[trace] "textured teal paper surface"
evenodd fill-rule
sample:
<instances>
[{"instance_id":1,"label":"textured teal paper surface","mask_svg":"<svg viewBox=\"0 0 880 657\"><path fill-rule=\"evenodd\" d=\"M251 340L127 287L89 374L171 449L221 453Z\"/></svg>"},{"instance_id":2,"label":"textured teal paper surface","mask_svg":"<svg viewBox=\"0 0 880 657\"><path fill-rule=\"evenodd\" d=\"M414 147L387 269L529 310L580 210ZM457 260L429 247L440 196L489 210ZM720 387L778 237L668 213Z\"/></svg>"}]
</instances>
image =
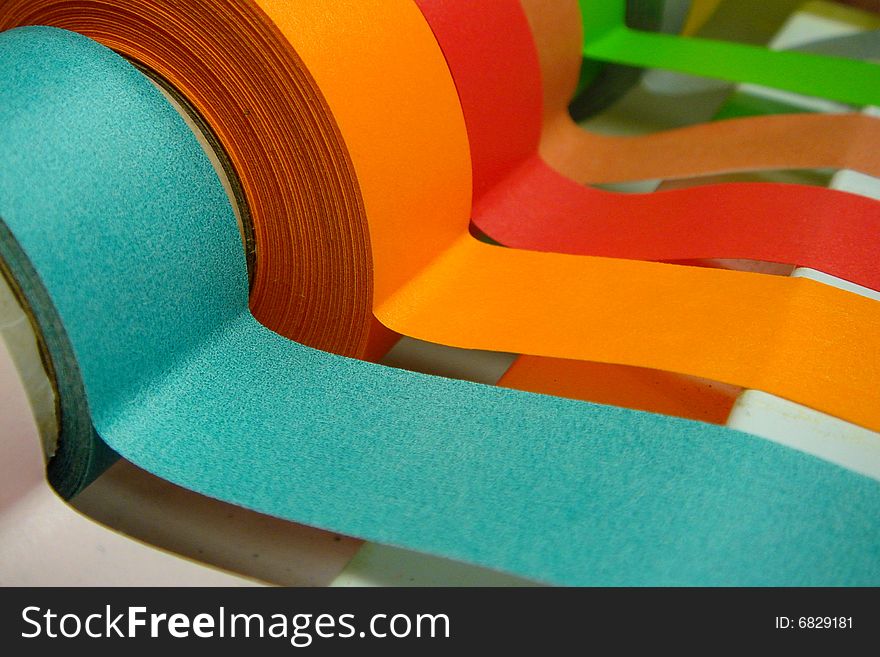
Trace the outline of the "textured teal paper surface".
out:
<instances>
[{"instance_id":1,"label":"textured teal paper surface","mask_svg":"<svg viewBox=\"0 0 880 657\"><path fill-rule=\"evenodd\" d=\"M282 338L258 324L248 312L244 255L234 216L212 167L182 120L141 74L112 52L80 36L48 28L23 28L0 35L0 216L9 228L0 250L17 277L31 264L40 279L23 282L41 325L57 312L78 361L95 429L112 448L141 467L190 489L268 513L372 540L471 562L543 581L568 584L880 584L880 487L876 482L814 458L744 434L699 423L405 372L318 352ZM40 280L53 303L38 301Z\"/></svg>"}]
</instances>

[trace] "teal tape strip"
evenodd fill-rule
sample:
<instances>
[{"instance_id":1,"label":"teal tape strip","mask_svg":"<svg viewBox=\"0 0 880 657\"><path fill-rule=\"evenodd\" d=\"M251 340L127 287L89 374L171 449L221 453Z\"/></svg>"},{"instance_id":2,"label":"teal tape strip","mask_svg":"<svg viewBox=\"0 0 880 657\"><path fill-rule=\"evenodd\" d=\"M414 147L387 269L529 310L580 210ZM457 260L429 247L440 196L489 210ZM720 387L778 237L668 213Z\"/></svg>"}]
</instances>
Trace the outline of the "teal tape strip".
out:
<instances>
[{"instance_id":1,"label":"teal tape strip","mask_svg":"<svg viewBox=\"0 0 880 657\"><path fill-rule=\"evenodd\" d=\"M95 429L113 449L143 468L190 489L263 512L375 541L471 562L541 581L570 584L880 584L880 486L874 481L773 443L711 425L405 372L315 351L280 337L257 323L248 311L245 260L235 220L217 176L183 121L144 77L118 56L81 36L49 28L21 28L0 35L0 216L9 228L0 241L3 258L16 278L30 265L38 277L20 279L41 327L59 317L80 371Z\"/></svg>"}]
</instances>

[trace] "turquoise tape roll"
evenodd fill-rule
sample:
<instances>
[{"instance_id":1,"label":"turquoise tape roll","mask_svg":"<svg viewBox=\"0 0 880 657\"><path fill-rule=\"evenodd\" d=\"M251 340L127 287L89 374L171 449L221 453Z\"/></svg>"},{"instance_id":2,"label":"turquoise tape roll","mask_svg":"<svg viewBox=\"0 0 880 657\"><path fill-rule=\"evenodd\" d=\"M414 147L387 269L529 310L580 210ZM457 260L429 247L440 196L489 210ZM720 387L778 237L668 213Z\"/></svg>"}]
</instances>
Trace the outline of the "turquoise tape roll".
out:
<instances>
[{"instance_id":1,"label":"turquoise tape roll","mask_svg":"<svg viewBox=\"0 0 880 657\"><path fill-rule=\"evenodd\" d=\"M437 554L552 583L621 585L708 584L880 584L880 484L830 464L751 436L705 424L405 372L316 351L280 337L257 323L248 311L245 259L235 218L215 172L184 122L144 77L120 57L82 36L49 28L24 28L0 34L0 215L5 224L0 253L21 288L47 341L60 339L46 327L61 326L79 373L93 426L110 448L147 470L192 490L263 512L379 542ZM62 442L84 440L86 451L99 448L89 432L61 436Z\"/></svg>"}]
</instances>

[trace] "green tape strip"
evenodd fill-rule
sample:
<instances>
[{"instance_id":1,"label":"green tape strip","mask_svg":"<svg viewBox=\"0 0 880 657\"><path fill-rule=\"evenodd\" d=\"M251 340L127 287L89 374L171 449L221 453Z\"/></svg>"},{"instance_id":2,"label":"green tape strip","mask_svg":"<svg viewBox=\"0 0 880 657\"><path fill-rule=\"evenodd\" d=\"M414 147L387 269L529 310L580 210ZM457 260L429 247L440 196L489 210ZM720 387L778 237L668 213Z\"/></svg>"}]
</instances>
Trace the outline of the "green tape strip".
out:
<instances>
[{"instance_id":1,"label":"green tape strip","mask_svg":"<svg viewBox=\"0 0 880 657\"><path fill-rule=\"evenodd\" d=\"M584 58L635 66L664 69L739 82L747 82L860 106L880 104L880 65L872 63L809 53L770 50L752 45L638 31L627 27L625 22L626 0L579 0L584 28Z\"/></svg>"},{"instance_id":2,"label":"green tape strip","mask_svg":"<svg viewBox=\"0 0 880 657\"><path fill-rule=\"evenodd\" d=\"M606 109L639 82L643 73L641 68L615 64L603 64L586 60L582 63L579 80L574 99L569 108L572 117L577 121L585 119ZM689 2L682 0L627 0L626 21L630 27L643 31L661 31L667 33L677 33L683 28L689 7Z\"/></svg>"},{"instance_id":3,"label":"green tape strip","mask_svg":"<svg viewBox=\"0 0 880 657\"><path fill-rule=\"evenodd\" d=\"M542 581L569 584L880 584L880 484L829 463L745 434L695 422L416 374L319 352L283 338L257 323L248 311L246 266L235 219L217 175L182 119L143 76L117 55L84 37L50 28L24 28L0 34L0 215L7 226L0 238L0 254L24 290L39 327L62 326L66 340L46 335L54 361L66 347L79 369L59 371L60 378L80 376L94 427L107 444L140 467L192 490L263 512L379 542L462 560ZM61 437L97 449L91 430Z\"/></svg>"}]
</instances>

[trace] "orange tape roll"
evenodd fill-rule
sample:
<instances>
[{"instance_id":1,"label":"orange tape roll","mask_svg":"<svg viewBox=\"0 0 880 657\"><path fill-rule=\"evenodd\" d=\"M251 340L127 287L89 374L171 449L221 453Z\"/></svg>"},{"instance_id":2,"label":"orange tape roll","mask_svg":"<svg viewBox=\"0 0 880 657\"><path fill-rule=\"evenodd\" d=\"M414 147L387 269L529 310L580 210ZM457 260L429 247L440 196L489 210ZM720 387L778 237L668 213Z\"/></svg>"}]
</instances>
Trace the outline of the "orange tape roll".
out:
<instances>
[{"instance_id":1,"label":"orange tape roll","mask_svg":"<svg viewBox=\"0 0 880 657\"><path fill-rule=\"evenodd\" d=\"M880 373L880 312L874 302L810 281L654 263L520 251L481 243L468 234L472 187L468 139L456 90L439 47L417 6L408 0L298 0L295 4L276 0L212 2L155 0L132 7L123 1L12 0L0 6L0 27L46 23L85 33L123 53L158 75L193 105L213 131L240 179L256 241L256 267L252 295L255 315L272 329L315 346L349 354L364 353L374 336L369 309L383 325L411 337L454 346L633 365L684 373L770 392L866 426L880 428L880 410L872 391Z\"/></svg>"}]
</instances>

